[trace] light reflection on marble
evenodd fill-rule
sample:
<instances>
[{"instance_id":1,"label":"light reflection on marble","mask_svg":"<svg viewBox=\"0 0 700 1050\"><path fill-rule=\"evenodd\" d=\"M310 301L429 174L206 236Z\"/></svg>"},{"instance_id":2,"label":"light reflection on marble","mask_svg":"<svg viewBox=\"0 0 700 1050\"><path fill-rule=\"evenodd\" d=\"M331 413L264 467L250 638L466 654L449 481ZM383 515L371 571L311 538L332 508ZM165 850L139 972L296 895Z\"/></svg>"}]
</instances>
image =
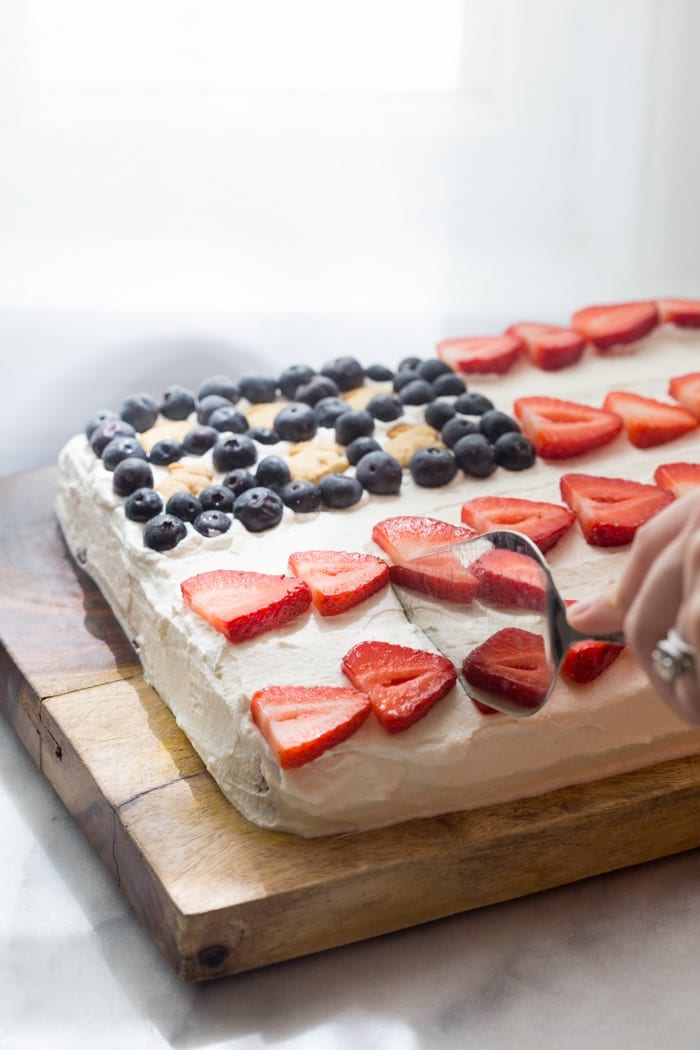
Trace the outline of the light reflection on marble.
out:
<instances>
[{"instance_id":1,"label":"light reflection on marble","mask_svg":"<svg viewBox=\"0 0 700 1050\"><path fill-rule=\"evenodd\" d=\"M700 1001L697 990L700 895L700 850L687 854L337 950L204 985L187 985L175 977L131 912L83 836L5 723L0 720L0 1047L21 1050L50 1046L53 1050L228 1047L321 1050L405 1050L441 1048L590 1050L591 1046L640 1050L700 1046Z\"/></svg>"}]
</instances>

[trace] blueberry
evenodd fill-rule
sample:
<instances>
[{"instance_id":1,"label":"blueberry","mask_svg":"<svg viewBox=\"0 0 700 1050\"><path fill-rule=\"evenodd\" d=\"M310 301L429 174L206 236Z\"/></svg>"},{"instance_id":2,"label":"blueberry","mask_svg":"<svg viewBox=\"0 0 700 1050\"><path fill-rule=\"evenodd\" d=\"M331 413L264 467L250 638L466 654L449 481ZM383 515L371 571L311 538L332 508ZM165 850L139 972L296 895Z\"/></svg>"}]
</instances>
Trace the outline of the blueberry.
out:
<instances>
[{"instance_id":1,"label":"blueberry","mask_svg":"<svg viewBox=\"0 0 700 1050\"><path fill-rule=\"evenodd\" d=\"M326 376L316 375L307 382L297 387L294 397L295 401L304 403L312 406L316 404L321 398L339 395L340 391L339 387L333 380Z\"/></svg>"},{"instance_id":2,"label":"blueberry","mask_svg":"<svg viewBox=\"0 0 700 1050\"><path fill-rule=\"evenodd\" d=\"M177 461L183 456L185 450L182 444L177 440L170 438L164 438L154 444L148 458L152 464L164 466Z\"/></svg>"},{"instance_id":3,"label":"blueberry","mask_svg":"<svg viewBox=\"0 0 700 1050\"><path fill-rule=\"evenodd\" d=\"M321 375L328 377L335 382L341 392L345 392L363 385L365 376L364 367L352 356L340 356L324 364L320 370Z\"/></svg>"},{"instance_id":4,"label":"blueberry","mask_svg":"<svg viewBox=\"0 0 700 1050\"><path fill-rule=\"evenodd\" d=\"M215 470L221 473L225 473L235 468L246 468L257 461L257 450L254 442L248 437L244 435L233 435L228 437L219 438L213 448L212 459Z\"/></svg>"},{"instance_id":5,"label":"blueberry","mask_svg":"<svg viewBox=\"0 0 700 1050\"><path fill-rule=\"evenodd\" d=\"M245 491L235 499L233 514L235 518L240 521L249 532L261 532L274 527L279 523L283 515L284 505L279 495L270 489L258 485Z\"/></svg>"},{"instance_id":6,"label":"blueberry","mask_svg":"<svg viewBox=\"0 0 700 1050\"><path fill-rule=\"evenodd\" d=\"M493 473L497 466L495 458L494 446L480 433L466 435L459 439L455 445L453 451L458 467L466 474L476 477L486 477Z\"/></svg>"},{"instance_id":7,"label":"blueberry","mask_svg":"<svg viewBox=\"0 0 700 1050\"><path fill-rule=\"evenodd\" d=\"M246 433L249 428L249 424L246 416L232 405L228 404L215 408L213 412L209 415L208 424L219 432L228 432L240 434Z\"/></svg>"},{"instance_id":8,"label":"blueberry","mask_svg":"<svg viewBox=\"0 0 700 1050\"><path fill-rule=\"evenodd\" d=\"M192 523L195 530L205 537L211 537L225 533L230 529L232 522L232 518L221 510L215 509L205 510L196 517Z\"/></svg>"},{"instance_id":9,"label":"blueberry","mask_svg":"<svg viewBox=\"0 0 700 1050\"><path fill-rule=\"evenodd\" d=\"M223 397L231 403L236 403L239 399L239 392L236 384L229 377L219 374L210 377L203 381L198 390L197 395L200 401L211 395L217 395Z\"/></svg>"},{"instance_id":10,"label":"blueberry","mask_svg":"<svg viewBox=\"0 0 700 1050\"><path fill-rule=\"evenodd\" d=\"M431 426L439 432L447 422L455 416L455 409L450 403L440 400L434 400L427 405L425 409L425 421Z\"/></svg>"},{"instance_id":11,"label":"blueberry","mask_svg":"<svg viewBox=\"0 0 700 1050\"><path fill-rule=\"evenodd\" d=\"M423 359L417 356L407 356L399 361L397 372L401 372L410 371L415 372L422 363Z\"/></svg>"},{"instance_id":12,"label":"blueberry","mask_svg":"<svg viewBox=\"0 0 700 1050\"><path fill-rule=\"evenodd\" d=\"M436 446L431 446L414 451L409 463L409 470L415 483L422 487L434 488L446 485L455 477L458 467L453 453L448 449Z\"/></svg>"},{"instance_id":13,"label":"blueberry","mask_svg":"<svg viewBox=\"0 0 700 1050\"><path fill-rule=\"evenodd\" d=\"M212 448L219 439L220 435L214 428L207 426L196 426L185 434L182 443L186 452L195 455L200 455Z\"/></svg>"},{"instance_id":14,"label":"blueberry","mask_svg":"<svg viewBox=\"0 0 700 1050\"><path fill-rule=\"evenodd\" d=\"M323 505L333 509L345 509L357 503L362 497L362 485L356 479L344 474L333 473L326 475L320 480L319 485Z\"/></svg>"},{"instance_id":15,"label":"blueberry","mask_svg":"<svg viewBox=\"0 0 700 1050\"><path fill-rule=\"evenodd\" d=\"M99 458L107 446L115 437L133 437L136 432L133 426L118 417L117 418L109 419L98 425L93 431L90 438L90 443L93 450Z\"/></svg>"},{"instance_id":16,"label":"blueberry","mask_svg":"<svg viewBox=\"0 0 700 1050\"><path fill-rule=\"evenodd\" d=\"M235 498L243 492L256 486L256 481L254 477L250 472L243 468L235 468L226 474L223 480L223 484L231 490Z\"/></svg>"},{"instance_id":17,"label":"blueberry","mask_svg":"<svg viewBox=\"0 0 700 1050\"><path fill-rule=\"evenodd\" d=\"M202 505L198 497L189 492L176 492L168 499L165 510L168 515L174 516L185 522L192 522L203 510Z\"/></svg>"},{"instance_id":18,"label":"blueberry","mask_svg":"<svg viewBox=\"0 0 700 1050\"><path fill-rule=\"evenodd\" d=\"M274 430L262 426L250 427L246 432L247 436L259 444L266 445L270 445L277 444L279 440L278 434Z\"/></svg>"},{"instance_id":19,"label":"blueberry","mask_svg":"<svg viewBox=\"0 0 700 1050\"><path fill-rule=\"evenodd\" d=\"M122 419L133 426L137 432L144 432L153 426L158 416L159 409L157 404L150 395L143 393L131 395L123 402L120 413Z\"/></svg>"},{"instance_id":20,"label":"blueberry","mask_svg":"<svg viewBox=\"0 0 700 1050\"><path fill-rule=\"evenodd\" d=\"M309 440L315 435L318 425L314 411L310 404L295 401L281 409L275 417L273 426L280 439L295 442Z\"/></svg>"},{"instance_id":21,"label":"blueberry","mask_svg":"<svg viewBox=\"0 0 700 1050\"><path fill-rule=\"evenodd\" d=\"M444 444L451 448L463 437L469 435L479 433L479 428L476 422L463 416L456 415L445 423L440 432L440 437Z\"/></svg>"},{"instance_id":22,"label":"blueberry","mask_svg":"<svg viewBox=\"0 0 700 1050\"><path fill-rule=\"evenodd\" d=\"M371 380L375 382L389 382L393 381L394 373L390 368L382 364L372 364L365 369L365 375Z\"/></svg>"},{"instance_id":23,"label":"blueberry","mask_svg":"<svg viewBox=\"0 0 700 1050\"><path fill-rule=\"evenodd\" d=\"M124 509L127 519L138 522L146 522L162 512L163 506L161 497L154 489L146 487L134 490L127 498Z\"/></svg>"},{"instance_id":24,"label":"blueberry","mask_svg":"<svg viewBox=\"0 0 700 1050\"><path fill-rule=\"evenodd\" d=\"M197 422L202 425L207 425L213 412L220 408L232 408L232 402L224 396L217 394L210 394L200 400L197 407Z\"/></svg>"},{"instance_id":25,"label":"blueberry","mask_svg":"<svg viewBox=\"0 0 700 1050\"><path fill-rule=\"evenodd\" d=\"M394 378L393 385L394 390L397 394L402 390L404 386L419 379L418 372L414 369L404 369L397 372Z\"/></svg>"},{"instance_id":26,"label":"blueberry","mask_svg":"<svg viewBox=\"0 0 700 1050\"><path fill-rule=\"evenodd\" d=\"M335 437L337 442L342 445L347 445L358 437L370 435L373 431L375 424L373 416L367 410L357 410L349 409L337 418L335 426Z\"/></svg>"},{"instance_id":27,"label":"blueberry","mask_svg":"<svg viewBox=\"0 0 700 1050\"><path fill-rule=\"evenodd\" d=\"M276 456L266 456L258 464L255 477L257 485L267 487L277 491L291 481L291 475L289 467L283 458Z\"/></svg>"},{"instance_id":28,"label":"blueberry","mask_svg":"<svg viewBox=\"0 0 700 1050\"><path fill-rule=\"evenodd\" d=\"M357 481L370 493L386 495L398 493L401 487L402 475L402 469L400 463L392 456L385 451L367 453L358 463L355 472Z\"/></svg>"},{"instance_id":29,"label":"blueberry","mask_svg":"<svg viewBox=\"0 0 700 1050\"><path fill-rule=\"evenodd\" d=\"M112 485L115 493L121 496L128 496L138 488L146 487L153 488L153 473L145 459L130 457L120 461L114 468Z\"/></svg>"},{"instance_id":30,"label":"blueberry","mask_svg":"<svg viewBox=\"0 0 700 1050\"><path fill-rule=\"evenodd\" d=\"M110 409L101 409L92 415L85 425L85 434L89 442L90 441L96 429L102 424L110 420L116 420L120 418L117 413Z\"/></svg>"},{"instance_id":31,"label":"blueberry","mask_svg":"<svg viewBox=\"0 0 700 1050\"><path fill-rule=\"evenodd\" d=\"M399 398L403 405L423 405L429 403L433 398L433 389L432 384L422 379L415 379L400 387Z\"/></svg>"},{"instance_id":32,"label":"blueberry","mask_svg":"<svg viewBox=\"0 0 700 1050\"><path fill-rule=\"evenodd\" d=\"M196 401L193 392L179 385L172 385L163 392L160 410L161 415L171 420L186 420L196 408Z\"/></svg>"},{"instance_id":33,"label":"blueberry","mask_svg":"<svg viewBox=\"0 0 700 1050\"><path fill-rule=\"evenodd\" d=\"M366 410L375 418L386 423L397 419L402 415L404 410L398 398L390 394L376 394L369 401L366 406Z\"/></svg>"},{"instance_id":34,"label":"blueberry","mask_svg":"<svg viewBox=\"0 0 700 1050\"><path fill-rule=\"evenodd\" d=\"M147 456L143 448L135 437L116 437L107 445L102 454L102 462L106 470L113 471L118 463L127 458L131 457L146 460Z\"/></svg>"},{"instance_id":35,"label":"blueberry","mask_svg":"<svg viewBox=\"0 0 700 1050\"><path fill-rule=\"evenodd\" d=\"M239 377L238 386L240 395L245 398L250 402L255 404L271 402L275 400L277 391L277 380L271 377L249 373Z\"/></svg>"},{"instance_id":36,"label":"blueberry","mask_svg":"<svg viewBox=\"0 0 700 1050\"><path fill-rule=\"evenodd\" d=\"M381 447L375 439L367 435L359 436L350 442L346 449L346 458L351 465L356 465L364 455L376 451L381 451Z\"/></svg>"},{"instance_id":37,"label":"blueberry","mask_svg":"<svg viewBox=\"0 0 700 1050\"><path fill-rule=\"evenodd\" d=\"M505 432L494 441L494 453L497 464L508 470L515 471L527 469L534 464L536 457L535 448L527 437L521 433L511 432Z\"/></svg>"},{"instance_id":38,"label":"blueberry","mask_svg":"<svg viewBox=\"0 0 700 1050\"><path fill-rule=\"evenodd\" d=\"M435 397L458 395L466 392L466 384L463 378L455 373L450 371L449 373L443 374L434 379L432 383L433 391Z\"/></svg>"},{"instance_id":39,"label":"blueberry","mask_svg":"<svg viewBox=\"0 0 700 1050\"><path fill-rule=\"evenodd\" d=\"M281 374L278 381L278 385L282 395L290 400L294 400L296 391L299 386L306 384L315 376L314 370L307 365L301 364L288 366Z\"/></svg>"},{"instance_id":40,"label":"blueberry","mask_svg":"<svg viewBox=\"0 0 700 1050\"><path fill-rule=\"evenodd\" d=\"M454 374L452 370L448 364L438 358L430 358L420 362L416 369L420 378L425 380L432 384L438 376L449 374Z\"/></svg>"},{"instance_id":41,"label":"blueberry","mask_svg":"<svg viewBox=\"0 0 700 1050\"><path fill-rule=\"evenodd\" d=\"M290 482L282 487L279 494L284 504L297 513L310 513L319 509L322 497L320 488L308 480L296 480Z\"/></svg>"},{"instance_id":42,"label":"blueberry","mask_svg":"<svg viewBox=\"0 0 700 1050\"><path fill-rule=\"evenodd\" d=\"M202 511L208 511L215 510L225 512L231 511L233 507L235 497L230 488L224 485L210 485L201 491L199 495Z\"/></svg>"},{"instance_id":43,"label":"blueberry","mask_svg":"<svg viewBox=\"0 0 700 1050\"><path fill-rule=\"evenodd\" d=\"M504 433L513 432L520 433L520 427L516 420L504 413L495 409L492 409L485 412L481 417L479 424L479 428L484 435L489 441L493 442Z\"/></svg>"},{"instance_id":44,"label":"blueberry","mask_svg":"<svg viewBox=\"0 0 700 1050\"><path fill-rule=\"evenodd\" d=\"M165 512L152 518L145 524L143 539L144 545L157 551L165 551L173 548L186 537L187 531L185 524L178 518Z\"/></svg>"},{"instance_id":45,"label":"blueberry","mask_svg":"<svg viewBox=\"0 0 700 1050\"><path fill-rule=\"evenodd\" d=\"M457 412L466 415L481 415L485 412L494 408L493 403L486 396L474 391L468 391L457 397L454 406Z\"/></svg>"},{"instance_id":46,"label":"blueberry","mask_svg":"<svg viewBox=\"0 0 700 1050\"><path fill-rule=\"evenodd\" d=\"M324 397L313 406L313 410L317 420L318 426L331 428L335 426L336 421L340 415L348 411L348 404L338 396Z\"/></svg>"}]
</instances>

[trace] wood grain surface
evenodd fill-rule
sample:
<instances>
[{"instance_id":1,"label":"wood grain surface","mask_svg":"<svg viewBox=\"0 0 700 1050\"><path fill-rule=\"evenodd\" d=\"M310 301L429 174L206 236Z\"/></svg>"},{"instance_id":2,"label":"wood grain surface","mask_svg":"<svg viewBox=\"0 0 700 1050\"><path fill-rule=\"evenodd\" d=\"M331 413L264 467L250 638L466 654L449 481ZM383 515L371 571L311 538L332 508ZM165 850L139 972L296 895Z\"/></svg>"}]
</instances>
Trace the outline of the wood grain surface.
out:
<instances>
[{"instance_id":1,"label":"wood grain surface","mask_svg":"<svg viewBox=\"0 0 700 1050\"><path fill-rule=\"evenodd\" d=\"M35 761L78 822L136 912L178 974L186 979L203 980L278 962L695 847L700 845L700 758L683 759L520 802L412 822L367 833L310 840L263 831L244 820L223 797L157 694L143 682L135 655L96 587L68 556L53 516L56 470L49 468L0 480L0 707Z\"/></svg>"}]
</instances>

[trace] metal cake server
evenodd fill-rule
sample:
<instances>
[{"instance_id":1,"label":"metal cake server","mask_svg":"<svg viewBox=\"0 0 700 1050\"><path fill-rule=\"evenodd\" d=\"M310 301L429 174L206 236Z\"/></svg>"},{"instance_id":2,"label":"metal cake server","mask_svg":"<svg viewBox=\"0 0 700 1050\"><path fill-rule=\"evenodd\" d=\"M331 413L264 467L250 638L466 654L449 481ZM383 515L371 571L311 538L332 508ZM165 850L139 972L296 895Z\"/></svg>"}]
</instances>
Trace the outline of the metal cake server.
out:
<instances>
[{"instance_id":1,"label":"metal cake server","mask_svg":"<svg viewBox=\"0 0 700 1050\"><path fill-rule=\"evenodd\" d=\"M620 633L593 636L577 633L566 620L566 608L540 549L527 537L515 531L501 530L486 533L392 567L392 586L407 616L454 665L467 694L482 705L520 717L533 715L547 702L554 688L567 651L575 642L591 639L624 646L625 638Z\"/></svg>"}]
</instances>

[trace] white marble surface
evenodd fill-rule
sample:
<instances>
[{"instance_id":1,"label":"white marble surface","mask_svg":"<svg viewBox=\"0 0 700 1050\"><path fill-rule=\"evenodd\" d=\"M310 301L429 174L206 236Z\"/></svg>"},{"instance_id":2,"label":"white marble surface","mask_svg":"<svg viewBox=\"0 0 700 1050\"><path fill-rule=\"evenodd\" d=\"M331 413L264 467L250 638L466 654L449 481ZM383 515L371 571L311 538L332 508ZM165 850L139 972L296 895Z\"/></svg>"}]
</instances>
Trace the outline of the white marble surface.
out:
<instances>
[{"instance_id":1,"label":"white marble surface","mask_svg":"<svg viewBox=\"0 0 700 1050\"><path fill-rule=\"evenodd\" d=\"M135 918L84 837L24 751L6 722L0 717L0 1047L12 1050L95 1048L99 1050L231 1047L241 1050L303 1048L307 1050L406 1050L439 1048L588 1050L592 1047L644 1050L700 1047L700 1001L697 990L700 895L700 850L370 941L204 985L185 985L173 974Z\"/></svg>"}]
</instances>

